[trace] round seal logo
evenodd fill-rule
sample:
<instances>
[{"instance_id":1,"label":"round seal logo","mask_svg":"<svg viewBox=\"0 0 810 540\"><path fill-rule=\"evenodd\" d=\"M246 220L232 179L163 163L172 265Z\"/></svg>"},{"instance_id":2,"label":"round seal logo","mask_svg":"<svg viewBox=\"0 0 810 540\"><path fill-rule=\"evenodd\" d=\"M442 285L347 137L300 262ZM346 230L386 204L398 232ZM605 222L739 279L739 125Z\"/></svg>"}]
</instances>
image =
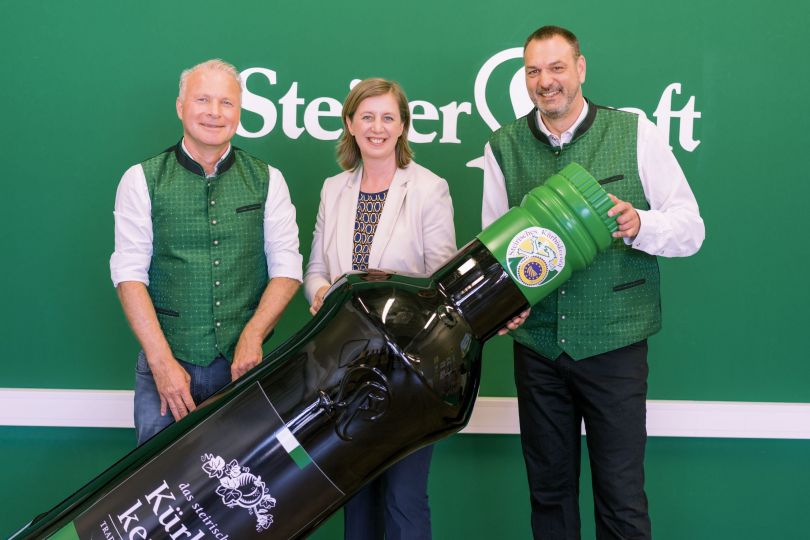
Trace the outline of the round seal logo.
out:
<instances>
[{"instance_id":1,"label":"round seal logo","mask_svg":"<svg viewBox=\"0 0 810 540\"><path fill-rule=\"evenodd\" d=\"M506 251L507 263L510 273L515 280L527 287L537 287L552 280L565 266L566 249L564 243L557 234L548 229L540 227L529 227L516 234L510 242Z\"/></svg>"}]
</instances>

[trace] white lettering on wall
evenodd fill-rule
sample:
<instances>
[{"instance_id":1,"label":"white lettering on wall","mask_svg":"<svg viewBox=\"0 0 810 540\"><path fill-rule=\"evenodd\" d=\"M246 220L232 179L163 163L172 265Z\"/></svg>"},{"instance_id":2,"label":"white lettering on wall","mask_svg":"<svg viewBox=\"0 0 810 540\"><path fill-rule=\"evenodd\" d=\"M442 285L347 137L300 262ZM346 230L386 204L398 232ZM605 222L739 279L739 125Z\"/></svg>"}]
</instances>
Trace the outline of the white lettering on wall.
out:
<instances>
[{"instance_id":1,"label":"white lettering on wall","mask_svg":"<svg viewBox=\"0 0 810 540\"><path fill-rule=\"evenodd\" d=\"M467 102L458 103L454 101L440 108L442 115L443 122L442 127L442 137L438 142L445 143L460 144L461 142L457 135L458 116L461 112L471 116L471 103Z\"/></svg>"},{"instance_id":2,"label":"white lettering on wall","mask_svg":"<svg viewBox=\"0 0 810 540\"><path fill-rule=\"evenodd\" d=\"M317 97L309 101L299 96L299 82L293 81L276 103L271 99L247 89L247 80L256 76L264 77L271 86L277 85L277 72L263 67L252 67L241 72L243 88L242 109L258 115L263 122L257 131L249 131L240 123L236 134L246 138L261 138L274 131L281 107L281 128L285 137L295 140L305 133L318 140L329 141L338 139L344 130L324 127L323 118L341 118L342 103L334 97ZM411 122L408 138L411 143L424 144L436 142L443 144L461 144L458 126L461 115L472 116L472 103L463 101L455 101L439 106L429 101L416 99L410 102ZM693 152L701 142L694 138L695 121L703 115L695 109L695 95L689 96L684 107L673 110L673 95L682 93L682 84L674 81L664 89L653 115L659 132L669 141L672 119L678 119L678 143L684 151ZM505 49L495 54L482 65L475 79L473 92L477 113L494 132L501 125L492 112L487 101L487 91L491 76L498 67L507 62L514 64L522 57L522 47ZM490 95L510 100L515 118L525 115L534 107L526 92L523 80L523 69L521 61L520 66L509 80L509 86L500 92L490 91ZM631 106L621 109L647 116L642 110ZM481 167L482 159L469 161L468 166ZM348 87L352 88L361 80L351 79ZM303 118L298 117L303 108ZM332 121L333 126L342 124Z\"/></svg>"},{"instance_id":3,"label":"white lettering on wall","mask_svg":"<svg viewBox=\"0 0 810 540\"><path fill-rule=\"evenodd\" d=\"M439 119L439 113L436 107L432 104L426 101L420 100L414 100L409 103L411 115L411 127L408 134L408 141L416 143L428 143L433 141L437 135L436 131L432 131L428 133L419 133L416 129L416 122L425 120L434 121Z\"/></svg>"},{"instance_id":4,"label":"white lettering on wall","mask_svg":"<svg viewBox=\"0 0 810 540\"><path fill-rule=\"evenodd\" d=\"M672 93L681 94L681 83L671 83L664 91L653 115L657 120L656 124L658 129L666 139L664 140L669 140L670 134L670 118L674 117L680 119L679 128L679 144L685 151L692 152L701 142L693 139L693 134L694 120L701 117L701 113L695 110L695 96L691 96L685 106L678 111L673 111L672 104Z\"/></svg>"},{"instance_id":5,"label":"white lettering on wall","mask_svg":"<svg viewBox=\"0 0 810 540\"><path fill-rule=\"evenodd\" d=\"M329 141L338 139L342 133L343 129L327 129L323 126L322 118L342 118L342 104L338 99L331 97L318 97L308 102L299 95L299 83L294 80L282 97L276 101L281 110L281 126L283 134L290 139L297 139L305 132L315 139ZM440 120L441 136L438 142L457 144L461 142L458 136L458 122L461 114L472 115L472 105L468 102L452 102L437 108L435 104L422 100L414 100L409 103L412 119L411 128L408 135L409 141L416 143L428 143L434 141L439 133L436 129L423 133L416 130L412 121L417 120L420 124ZM262 119L262 127L256 131L249 131L240 123L237 130L238 135L247 138L260 138L269 134L275 129L278 118L278 110L276 104L269 98L247 90L247 81L251 76L261 75L274 87L277 83L276 71L260 67L253 67L240 72L243 87L242 110L259 115ZM299 125L298 111L303 106L303 126ZM352 79L349 84L350 89L360 82L360 79Z\"/></svg>"},{"instance_id":6,"label":"white lettering on wall","mask_svg":"<svg viewBox=\"0 0 810 540\"><path fill-rule=\"evenodd\" d=\"M298 83L294 81L288 91L279 101L282 106L282 128L285 135L292 139L297 139L304 132L304 128L297 126L297 106L305 104L305 99L297 97Z\"/></svg>"},{"instance_id":7,"label":"white lettering on wall","mask_svg":"<svg viewBox=\"0 0 810 540\"><path fill-rule=\"evenodd\" d=\"M263 74L272 86L276 84L276 73L270 69L262 68L251 68L242 72L241 75L243 90L242 101L242 109L258 114L263 118L264 122L262 128L256 132L249 132L244 129L241 122L237 129L237 134L243 137L250 138L260 138L270 133L275 126L277 118L277 112L275 106L272 101L262 96L252 93L247 89L246 84L249 77L255 73Z\"/></svg>"},{"instance_id":8,"label":"white lettering on wall","mask_svg":"<svg viewBox=\"0 0 810 540\"><path fill-rule=\"evenodd\" d=\"M329 97L321 97L313 100L307 105L304 116L304 124L308 133L315 138L321 140L335 140L339 138L342 132L342 128L335 130L326 130L322 128L319 119L322 117L332 117L341 118L342 104L336 99ZM326 110L321 109L322 104L328 105Z\"/></svg>"}]
</instances>

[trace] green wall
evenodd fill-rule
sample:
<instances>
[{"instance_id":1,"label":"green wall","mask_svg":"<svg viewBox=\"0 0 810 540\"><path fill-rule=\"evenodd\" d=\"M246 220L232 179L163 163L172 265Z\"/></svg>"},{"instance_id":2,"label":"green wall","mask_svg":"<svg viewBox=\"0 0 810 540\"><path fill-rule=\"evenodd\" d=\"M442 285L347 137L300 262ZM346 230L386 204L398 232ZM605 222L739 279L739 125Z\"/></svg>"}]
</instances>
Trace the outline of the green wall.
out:
<instances>
[{"instance_id":1,"label":"green wall","mask_svg":"<svg viewBox=\"0 0 810 540\"><path fill-rule=\"evenodd\" d=\"M303 252L307 257L322 178L336 173L333 141L319 140L306 131L295 140L284 134L280 101L294 83L304 104L297 112L297 126L303 126L305 106L320 96L342 100L352 79L378 75L399 80L411 98L440 106L468 101L471 113L458 115L456 142L442 120L415 120L419 133L438 132L432 143L414 144L418 161L449 180L461 244L480 229L481 171L465 164L480 156L489 131L473 92L477 73L494 54L521 45L526 35L543 23L569 26L580 36L589 71L584 93L599 104L642 109L651 118L669 84L680 83L681 94L671 93L673 111L682 110L694 95L693 139L701 143L690 152L679 145L679 131L688 119L671 118L670 139L701 206L708 234L702 251L692 258L662 261L665 329L651 341L650 398L680 400L810 402L810 367L805 339L810 291L805 278L810 252L798 236L806 227L810 184L806 164L805 95L810 85L810 74L799 56L807 49L806 26L810 10L804 1L647 3L639 0L553 2L521 1L447 3L416 0L395 5L359 0L350 3L253 1L135 2L86 0L76 3L1 0L0 37L4 128L2 132L5 247L0 284L0 333L8 367L0 375L0 388L131 389L137 345L127 328L109 279L108 262L113 244L112 206L117 182L126 168L174 143L182 133L173 109L179 71L209 57L220 56L243 68L273 69L277 84L253 74L247 89L273 102L279 116L272 132L260 138L236 137L236 143L284 171L297 209ZM799 538L807 535L809 441L658 439L650 440L648 460L649 494L657 538ZM464 436L441 442L434 461L431 488L436 538L528 538L528 502L517 436ZM131 430L0 427L0 463L4 463L0 537L75 489L133 446ZM513 396L510 343L502 337L488 344L482 396ZM515 118L507 88L521 61L514 59L497 66L485 87L486 104L501 124ZM309 317L299 294L278 329L273 343L279 343ZM263 128L262 116L246 109L242 126L253 133ZM316 537L339 538L339 524L334 520ZM337 118L321 118L322 129L339 129ZM583 512L589 514L587 482L583 482ZM583 537L592 536L592 523L585 517Z\"/></svg>"}]
</instances>

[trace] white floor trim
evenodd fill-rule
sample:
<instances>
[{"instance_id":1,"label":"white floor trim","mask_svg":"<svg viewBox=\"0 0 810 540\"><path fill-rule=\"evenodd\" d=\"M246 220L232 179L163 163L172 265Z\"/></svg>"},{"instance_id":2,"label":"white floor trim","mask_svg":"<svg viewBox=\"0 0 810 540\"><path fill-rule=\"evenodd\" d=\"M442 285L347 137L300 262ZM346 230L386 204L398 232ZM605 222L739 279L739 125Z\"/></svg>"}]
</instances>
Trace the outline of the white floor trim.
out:
<instances>
[{"instance_id":1,"label":"white floor trim","mask_svg":"<svg viewBox=\"0 0 810 540\"><path fill-rule=\"evenodd\" d=\"M0 388L0 426L31 426L133 428L133 391L99 390L87 390L12 388Z\"/></svg>"},{"instance_id":2,"label":"white floor trim","mask_svg":"<svg viewBox=\"0 0 810 540\"><path fill-rule=\"evenodd\" d=\"M810 439L810 403L783 403L649 400L647 404L647 428L649 436L738 438L793 439ZM515 434L520 433L516 398L478 398L471 421L461 433L496 434Z\"/></svg>"},{"instance_id":3,"label":"white floor trim","mask_svg":"<svg viewBox=\"0 0 810 540\"><path fill-rule=\"evenodd\" d=\"M647 426L649 436L788 439L810 439L810 403L726 402L649 400ZM22 389L0 388L0 426L98 427L113 428L132 428L132 392L107 390ZM519 428L516 398L481 397L477 401L471 421L461 433L474 434L518 434Z\"/></svg>"}]
</instances>

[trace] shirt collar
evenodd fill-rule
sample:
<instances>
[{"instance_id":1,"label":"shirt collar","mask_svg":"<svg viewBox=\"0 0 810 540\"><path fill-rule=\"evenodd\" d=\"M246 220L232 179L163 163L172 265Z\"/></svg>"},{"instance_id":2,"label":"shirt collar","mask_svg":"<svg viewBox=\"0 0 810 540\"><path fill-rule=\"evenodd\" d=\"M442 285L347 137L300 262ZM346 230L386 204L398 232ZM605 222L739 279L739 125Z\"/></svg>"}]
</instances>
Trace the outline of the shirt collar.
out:
<instances>
[{"instance_id":1,"label":"shirt collar","mask_svg":"<svg viewBox=\"0 0 810 540\"><path fill-rule=\"evenodd\" d=\"M584 104L583 108L580 114L572 125L558 137L550 132L550 130L545 126L539 109L536 113L537 117L537 125L539 129L549 140L553 146L561 147L566 144L570 143L578 127L580 126L587 116L589 109L589 105L587 100L583 100Z\"/></svg>"}]
</instances>

